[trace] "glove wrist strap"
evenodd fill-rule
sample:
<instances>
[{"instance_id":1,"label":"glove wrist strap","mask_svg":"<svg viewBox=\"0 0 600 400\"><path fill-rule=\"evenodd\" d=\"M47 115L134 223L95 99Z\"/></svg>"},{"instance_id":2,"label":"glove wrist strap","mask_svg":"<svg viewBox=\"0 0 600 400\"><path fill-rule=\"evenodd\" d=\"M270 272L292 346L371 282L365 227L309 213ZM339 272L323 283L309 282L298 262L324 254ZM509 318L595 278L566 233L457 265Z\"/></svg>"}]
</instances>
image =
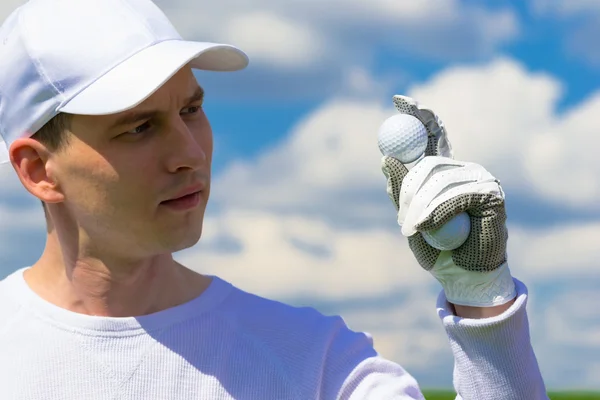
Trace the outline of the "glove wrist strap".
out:
<instances>
[{"instance_id":1,"label":"glove wrist strap","mask_svg":"<svg viewBox=\"0 0 600 400\"><path fill-rule=\"evenodd\" d=\"M514 282L507 263L492 271L487 272L471 271L467 271L457 266L453 264L445 268L441 265L437 265L430 271L434 276L442 285L447 299L450 303L458 305L477 307L491 307L505 304L515 298L517 294Z\"/></svg>"}]
</instances>

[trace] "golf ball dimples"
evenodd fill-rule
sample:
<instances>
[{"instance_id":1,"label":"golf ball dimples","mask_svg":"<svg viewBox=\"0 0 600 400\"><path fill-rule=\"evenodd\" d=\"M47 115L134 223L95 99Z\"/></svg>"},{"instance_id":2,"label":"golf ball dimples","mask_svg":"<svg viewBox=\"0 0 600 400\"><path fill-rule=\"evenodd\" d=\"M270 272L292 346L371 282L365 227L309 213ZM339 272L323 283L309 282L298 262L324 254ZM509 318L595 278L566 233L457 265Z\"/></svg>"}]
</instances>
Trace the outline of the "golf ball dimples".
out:
<instances>
[{"instance_id":1,"label":"golf ball dimples","mask_svg":"<svg viewBox=\"0 0 600 400\"><path fill-rule=\"evenodd\" d=\"M425 151L428 143L428 135L425 127L419 119L411 115L405 114L398 114L389 118L381 125L378 135L378 145L382 154L388 156L398 159L401 163L411 163L418 159Z\"/></svg>"},{"instance_id":2,"label":"golf ball dimples","mask_svg":"<svg viewBox=\"0 0 600 400\"><path fill-rule=\"evenodd\" d=\"M446 251L455 249L461 246L467 239L470 233L470 216L465 212L461 212L437 230L424 232L422 234L427 243L436 249Z\"/></svg>"}]
</instances>

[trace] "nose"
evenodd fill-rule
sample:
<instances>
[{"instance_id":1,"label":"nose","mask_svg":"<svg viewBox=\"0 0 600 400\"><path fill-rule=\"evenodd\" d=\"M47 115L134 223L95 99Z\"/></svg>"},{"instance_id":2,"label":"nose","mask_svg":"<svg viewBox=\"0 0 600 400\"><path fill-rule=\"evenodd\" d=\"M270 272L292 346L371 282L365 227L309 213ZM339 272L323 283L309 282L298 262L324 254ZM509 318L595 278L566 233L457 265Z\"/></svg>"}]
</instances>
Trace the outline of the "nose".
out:
<instances>
[{"instance_id":1,"label":"nose","mask_svg":"<svg viewBox=\"0 0 600 400\"><path fill-rule=\"evenodd\" d=\"M198 170L206 167L208 149L204 149L202 145L207 145L206 141L201 139L209 133L203 131L207 127L194 125L192 128L179 116L172 118L169 128L168 139L165 145L168 146L167 152L169 156L167 160L167 167L170 173L175 173L184 170ZM195 130L203 130L197 132Z\"/></svg>"}]
</instances>

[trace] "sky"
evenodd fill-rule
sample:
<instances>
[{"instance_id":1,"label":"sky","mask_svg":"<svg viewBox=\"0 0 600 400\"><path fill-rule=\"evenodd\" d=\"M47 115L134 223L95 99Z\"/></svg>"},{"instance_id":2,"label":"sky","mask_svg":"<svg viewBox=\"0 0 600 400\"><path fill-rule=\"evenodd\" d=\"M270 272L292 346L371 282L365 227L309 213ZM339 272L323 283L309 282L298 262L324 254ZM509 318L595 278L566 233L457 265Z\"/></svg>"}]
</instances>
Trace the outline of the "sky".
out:
<instances>
[{"instance_id":1,"label":"sky","mask_svg":"<svg viewBox=\"0 0 600 400\"><path fill-rule=\"evenodd\" d=\"M549 389L600 389L600 183L600 134L600 2L593 0L476 1L472 0L327 0L289 0L221 1L161 0L156 1L186 39L231 43L248 52L251 62L246 71L231 73L198 72L197 78L206 91L205 110L213 126L215 141L213 186L203 237L197 246L176 254L176 258L194 270L219 276L250 292L296 305L311 305L326 314L341 314L352 329L372 333L377 351L405 367L425 387L452 387L452 355L434 306L440 284L417 265L396 223L396 213L386 193L376 141L378 126L395 112L390 98L395 94L408 95L432 108L445 121L456 159L480 163L500 180L507 196L509 237L508 260L513 275L528 285L532 343ZM39 202L23 189L10 166L0 166L0 278L35 262L45 244L44 218ZM0 3L0 21L23 1L10 0Z\"/></svg>"}]
</instances>

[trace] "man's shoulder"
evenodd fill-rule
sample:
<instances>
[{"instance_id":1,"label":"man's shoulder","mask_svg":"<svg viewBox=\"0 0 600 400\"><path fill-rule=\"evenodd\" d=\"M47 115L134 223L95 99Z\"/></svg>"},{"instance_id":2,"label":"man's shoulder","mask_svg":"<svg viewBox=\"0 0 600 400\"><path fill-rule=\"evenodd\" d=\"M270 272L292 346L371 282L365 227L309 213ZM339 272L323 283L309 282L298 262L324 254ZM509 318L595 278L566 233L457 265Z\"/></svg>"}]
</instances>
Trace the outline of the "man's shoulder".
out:
<instances>
[{"instance_id":1,"label":"man's shoulder","mask_svg":"<svg viewBox=\"0 0 600 400\"><path fill-rule=\"evenodd\" d=\"M8 297L13 295L15 291L19 290L22 285L22 278L24 269L18 269L11 272L0 279L0 296Z\"/></svg>"},{"instance_id":2,"label":"man's shoulder","mask_svg":"<svg viewBox=\"0 0 600 400\"><path fill-rule=\"evenodd\" d=\"M340 314L327 315L312 306L296 305L251 293L235 288L230 295L229 303L224 306L229 308L234 303L235 312L226 309L226 314L231 314L237 328L245 336L250 338L263 349L272 353L282 360L283 369L292 369L294 374L302 374L307 381L321 382L323 376L327 376L327 384L322 390L336 392L352 371L361 363L378 356L370 334L350 329Z\"/></svg>"},{"instance_id":3,"label":"man's shoulder","mask_svg":"<svg viewBox=\"0 0 600 400\"><path fill-rule=\"evenodd\" d=\"M21 308L19 300L18 292L22 283L18 280L22 273L22 270L18 270L11 273L7 276L1 279L0 280L0 325L11 319Z\"/></svg>"},{"instance_id":4,"label":"man's shoulder","mask_svg":"<svg viewBox=\"0 0 600 400\"><path fill-rule=\"evenodd\" d=\"M283 300L278 300L245 291L235 287L227 305L233 312L228 310L227 314L231 313L236 325L248 333L258 336L267 333L270 342L277 346L277 340L272 340L278 338L281 346L288 350L295 347L306 350L310 349L320 354L335 353L343 353L356 346L372 350L372 339L370 334L352 330L346 323L342 316L337 314L327 315L310 305L294 305Z\"/></svg>"},{"instance_id":5,"label":"man's shoulder","mask_svg":"<svg viewBox=\"0 0 600 400\"><path fill-rule=\"evenodd\" d=\"M270 325L274 328L293 330L315 330L321 327L332 325L336 325L344 323L341 317L337 315L327 315L318 310L313 306L307 305L293 304L283 299L279 299L246 291L235 286L225 306L235 314L235 318L244 323L262 325Z\"/></svg>"}]
</instances>

